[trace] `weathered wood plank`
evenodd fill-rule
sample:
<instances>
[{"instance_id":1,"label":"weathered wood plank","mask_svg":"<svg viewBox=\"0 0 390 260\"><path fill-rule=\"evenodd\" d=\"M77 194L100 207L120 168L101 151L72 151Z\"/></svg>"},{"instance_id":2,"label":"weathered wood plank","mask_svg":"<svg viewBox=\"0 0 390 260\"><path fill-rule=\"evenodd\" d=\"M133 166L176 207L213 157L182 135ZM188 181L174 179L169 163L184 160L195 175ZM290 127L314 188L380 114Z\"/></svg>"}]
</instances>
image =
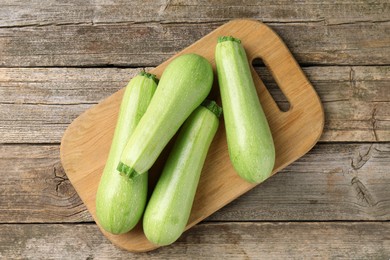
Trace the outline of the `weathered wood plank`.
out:
<instances>
[{"instance_id":1,"label":"weathered wood plank","mask_svg":"<svg viewBox=\"0 0 390 260\"><path fill-rule=\"evenodd\" d=\"M292 219L299 220L390 220L390 179L389 175L390 163L390 144L319 144L303 157L267 181L212 215L208 220L229 220L233 221L237 219L258 220L287 220Z\"/></svg>"},{"instance_id":2,"label":"weathered wood plank","mask_svg":"<svg viewBox=\"0 0 390 260\"><path fill-rule=\"evenodd\" d=\"M218 221L311 220L390 220L390 177L388 173L390 168L390 144L319 144L306 155L279 173L214 214L207 220ZM0 145L0 223L65 222L75 222L92 221L91 217L68 180L61 166L59 156L59 145Z\"/></svg>"},{"instance_id":3,"label":"weathered wood plank","mask_svg":"<svg viewBox=\"0 0 390 260\"><path fill-rule=\"evenodd\" d=\"M174 258L191 259L205 258L210 259L223 259L227 258L242 259L334 259L388 259L390 252L390 223L386 222L356 223L331 223L202 223L185 232L181 238L173 244L147 253L131 253L120 249L111 244L100 232L96 226L87 224L71 225L56 224L0 225L0 258L5 259L19 259L27 257L35 259L120 259L124 258L141 259L170 259Z\"/></svg>"},{"instance_id":4,"label":"weathered wood plank","mask_svg":"<svg viewBox=\"0 0 390 260\"><path fill-rule=\"evenodd\" d=\"M95 68L84 69L76 68L0 68L0 143L58 143L69 123L88 108L126 85L129 79L141 69ZM325 109L325 129L320 141L390 141L390 66L378 66L332 67L305 67L304 71L319 94ZM258 68L259 73L276 101L282 107L286 105L286 100L280 92L265 68Z\"/></svg>"},{"instance_id":5,"label":"weathered wood plank","mask_svg":"<svg viewBox=\"0 0 390 260\"><path fill-rule=\"evenodd\" d=\"M129 80L140 72L143 68L132 69L112 68L0 68L0 104L26 104L59 105L95 104L125 86ZM148 70L152 68L147 67L143 69Z\"/></svg>"},{"instance_id":6,"label":"weathered wood plank","mask_svg":"<svg viewBox=\"0 0 390 260\"><path fill-rule=\"evenodd\" d=\"M325 126L320 141L390 141L390 67L386 66L370 67L359 66L357 67L308 67L303 69L319 95L323 104L325 111ZM273 81L271 75L262 69L258 72L268 87L275 100L278 101L281 107L286 107L286 100L281 93Z\"/></svg>"},{"instance_id":7,"label":"weathered wood plank","mask_svg":"<svg viewBox=\"0 0 390 260\"><path fill-rule=\"evenodd\" d=\"M302 22L312 22L323 21L327 24L336 24L367 21L372 22L389 21L390 5L386 0L368 2L363 0L357 1L345 1L341 2L310 0L299 1L277 0L258 1L254 0L246 1L205 1L201 0L145 1L136 0L130 1L110 1L106 0L90 1L78 1L54 2L47 0L25 2L20 0L2 0L2 7L0 11L0 23L1 27L30 26L37 26L88 23L94 24L105 23L144 22L177 23L223 21L245 17L262 20L266 22L279 22L283 23Z\"/></svg>"},{"instance_id":8,"label":"weathered wood plank","mask_svg":"<svg viewBox=\"0 0 390 260\"><path fill-rule=\"evenodd\" d=\"M0 69L0 143L58 143L68 125L78 116L93 105L126 85L128 80L137 74L141 69L54 69L19 69Z\"/></svg>"},{"instance_id":9,"label":"weathered wood plank","mask_svg":"<svg viewBox=\"0 0 390 260\"><path fill-rule=\"evenodd\" d=\"M90 216L85 207L70 183L60 163L58 146L48 146L12 145L10 146L0 145L0 170L1 174L0 179L0 210L0 222L16 223L19 222L77 222L85 220L90 220Z\"/></svg>"},{"instance_id":10,"label":"weathered wood plank","mask_svg":"<svg viewBox=\"0 0 390 260\"><path fill-rule=\"evenodd\" d=\"M74 24L54 26L5 27L0 29L0 66L5 67L67 66L103 66L107 65L128 66L156 66L178 52L204 36L224 23L222 22L190 23L178 23L130 23L94 24ZM390 40L388 32L390 22L368 22L350 23L329 25L322 22L296 23L281 23L269 24L284 40L299 63L306 64L324 64L365 65L390 64Z\"/></svg>"}]
</instances>

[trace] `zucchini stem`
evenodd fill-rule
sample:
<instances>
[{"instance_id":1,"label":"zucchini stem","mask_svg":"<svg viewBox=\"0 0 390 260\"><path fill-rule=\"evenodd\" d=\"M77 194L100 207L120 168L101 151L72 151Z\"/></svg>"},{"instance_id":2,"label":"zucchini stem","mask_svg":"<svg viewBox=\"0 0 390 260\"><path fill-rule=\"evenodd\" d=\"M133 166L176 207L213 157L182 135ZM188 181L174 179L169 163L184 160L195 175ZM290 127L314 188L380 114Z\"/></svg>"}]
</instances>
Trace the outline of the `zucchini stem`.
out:
<instances>
[{"instance_id":1,"label":"zucchini stem","mask_svg":"<svg viewBox=\"0 0 390 260\"><path fill-rule=\"evenodd\" d=\"M146 78L152 79L157 85L159 81L156 75L149 73L143 70L144 71L142 71L137 75L148 77Z\"/></svg>"},{"instance_id":2,"label":"zucchini stem","mask_svg":"<svg viewBox=\"0 0 390 260\"><path fill-rule=\"evenodd\" d=\"M215 101L206 99L206 100L203 101L201 105L203 106L209 110L216 115L217 118L220 118L221 115L223 110L222 107L218 106L218 105Z\"/></svg>"},{"instance_id":3,"label":"zucchini stem","mask_svg":"<svg viewBox=\"0 0 390 260\"><path fill-rule=\"evenodd\" d=\"M236 42L240 44L241 42L241 40L237 38L235 38L231 36L221 36L219 37L218 38L218 43L224 42L227 41L232 41Z\"/></svg>"},{"instance_id":4,"label":"zucchini stem","mask_svg":"<svg viewBox=\"0 0 390 260\"><path fill-rule=\"evenodd\" d=\"M132 168L125 164L121 162L120 161L117 167L117 170L122 174L126 176L130 179L131 179L139 175L141 175Z\"/></svg>"}]
</instances>

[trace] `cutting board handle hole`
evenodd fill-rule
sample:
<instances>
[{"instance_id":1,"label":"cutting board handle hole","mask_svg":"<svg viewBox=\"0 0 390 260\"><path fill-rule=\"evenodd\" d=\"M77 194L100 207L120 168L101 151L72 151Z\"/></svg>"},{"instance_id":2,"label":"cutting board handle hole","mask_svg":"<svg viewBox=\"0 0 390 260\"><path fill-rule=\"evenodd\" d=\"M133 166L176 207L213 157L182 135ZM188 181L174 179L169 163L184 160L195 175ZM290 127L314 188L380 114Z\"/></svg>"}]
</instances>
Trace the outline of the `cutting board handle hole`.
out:
<instances>
[{"instance_id":1,"label":"cutting board handle hole","mask_svg":"<svg viewBox=\"0 0 390 260\"><path fill-rule=\"evenodd\" d=\"M290 107L290 104L288 100L276 82L271 72L261 58L256 58L252 61L252 65L257 74L260 78L266 87L268 91L277 105L280 111L285 112L289 111Z\"/></svg>"}]
</instances>

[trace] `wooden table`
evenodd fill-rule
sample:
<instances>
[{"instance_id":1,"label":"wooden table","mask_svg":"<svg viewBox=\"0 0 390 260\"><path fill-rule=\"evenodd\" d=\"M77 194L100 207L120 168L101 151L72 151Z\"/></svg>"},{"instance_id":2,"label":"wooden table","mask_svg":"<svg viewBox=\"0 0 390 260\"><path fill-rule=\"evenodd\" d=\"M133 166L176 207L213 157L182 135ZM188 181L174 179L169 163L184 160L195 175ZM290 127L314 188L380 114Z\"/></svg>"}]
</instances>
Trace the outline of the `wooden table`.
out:
<instances>
[{"instance_id":1,"label":"wooden table","mask_svg":"<svg viewBox=\"0 0 390 260\"><path fill-rule=\"evenodd\" d=\"M292 2L279 0L267 1L156 1L54 1L45 0L28 2L0 0L0 248L0 259L31 258L50 259L173 258L271 258L290 259L341 258L354 259L359 258L390 259L390 1L353 1L342 3L308 0ZM184 234L175 244L147 253L133 254L115 247L102 235L64 173L59 157L60 140L66 128L79 114L126 85L129 79L142 69L155 66L227 21L237 18L252 18L263 21L277 32L286 43L319 94L324 106L326 119L324 132L318 144L306 155L279 173L222 209ZM262 62L256 62L254 66L280 106L285 108L286 102Z\"/></svg>"}]
</instances>

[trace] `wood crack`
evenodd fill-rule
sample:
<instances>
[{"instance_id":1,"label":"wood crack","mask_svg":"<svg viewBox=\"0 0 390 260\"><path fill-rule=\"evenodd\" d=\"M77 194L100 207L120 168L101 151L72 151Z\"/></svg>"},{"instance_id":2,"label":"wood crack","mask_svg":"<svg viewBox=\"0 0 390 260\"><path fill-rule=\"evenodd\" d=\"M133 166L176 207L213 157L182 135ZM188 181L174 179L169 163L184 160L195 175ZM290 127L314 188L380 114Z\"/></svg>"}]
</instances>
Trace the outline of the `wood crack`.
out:
<instances>
[{"instance_id":1,"label":"wood crack","mask_svg":"<svg viewBox=\"0 0 390 260\"><path fill-rule=\"evenodd\" d=\"M60 196L61 190L60 192L60 188L62 185L66 185L69 184L69 181L64 171L63 170L59 170L58 167L57 168L55 164L53 167L54 180L56 183L55 191L57 196Z\"/></svg>"},{"instance_id":2,"label":"wood crack","mask_svg":"<svg viewBox=\"0 0 390 260\"><path fill-rule=\"evenodd\" d=\"M59 103L40 102L25 102L17 101L13 102L5 101L0 101L0 105L28 105L47 106L60 106L64 105L68 106L75 105L75 106L80 105L94 105L99 103L95 101L87 102L78 102L70 103L62 102L64 103L57 102Z\"/></svg>"},{"instance_id":3,"label":"wood crack","mask_svg":"<svg viewBox=\"0 0 390 260\"><path fill-rule=\"evenodd\" d=\"M372 125L372 130L374 135L375 141L379 141L376 130L377 128L377 122L376 117L377 111L377 107L375 106L372 113L370 121L371 121Z\"/></svg>"},{"instance_id":4,"label":"wood crack","mask_svg":"<svg viewBox=\"0 0 390 260\"><path fill-rule=\"evenodd\" d=\"M354 177L351 181L351 184L354 188L357 193L358 198L365 203L368 207L372 207L376 205L377 203L365 185L360 181L358 177Z\"/></svg>"},{"instance_id":5,"label":"wood crack","mask_svg":"<svg viewBox=\"0 0 390 260\"><path fill-rule=\"evenodd\" d=\"M323 100L322 103L326 103L341 102L347 102L350 100L347 98L339 98L341 99L327 100Z\"/></svg>"},{"instance_id":6,"label":"wood crack","mask_svg":"<svg viewBox=\"0 0 390 260\"><path fill-rule=\"evenodd\" d=\"M357 159L353 158L351 161L351 166L353 170L358 170L362 168L368 161L371 157L371 153L373 146L373 144L371 144L369 148L365 154L361 155L360 151L359 151Z\"/></svg>"},{"instance_id":7,"label":"wood crack","mask_svg":"<svg viewBox=\"0 0 390 260\"><path fill-rule=\"evenodd\" d=\"M164 7L163 5L163 11L167 10L167 9L170 5L171 4L171 0L167 0L166 4L165 5Z\"/></svg>"},{"instance_id":8,"label":"wood crack","mask_svg":"<svg viewBox=\"0 0 390 260\"><path fill-rule=\"evenodd\" d=\"M332 26L347 25L355 25L365 23L375 23L373 24L382 23L389 23L390 21L390 20L380 20L376 21L372 20L358 20L354 21L342 22L337 22L327 23L328 26Z\"/></svg>"},{"instance_id":9,"label":"wood crack","mask_svg":"<svg viewBox=\"0 0 390 260\"><path fill-rule=\"evenodd\" d=\"M8 25L4 26L0 25L0 29L5 29L10 28L8 29L19 28L24 28L35 27L39 27L58 26L64 26L83 25L94 25L94 23L92 22L69 22L65 23L40 23L22 24Z\"/></svg>"},{"instance_id":10,"label":"wood crack","mask_svg":"<svg viewBox=\"0 0 390 260\"><path fill-rule=\"evenodd\" d=\"M313 20L315 19L299 20L285 20L283 21L267 20L266 19L262 21L264 22L273 25L281 25L285 24L290 25L298 24L296 25L309 24L321 23L325 25L327 24L327 23L326 19L319 19Z\"/></svg>"},{"instance_id":11,"label":"wood crack","mask_svg":"<svg viewBox=\"0 0 390 260\"><path fill-rule=\"evenodd\" d=\"M356 87L356 84L355 71L353 68L354 67L350 67L349 79L350 85L353 89L353 91Z\"/></svg>"}]
</instances>

